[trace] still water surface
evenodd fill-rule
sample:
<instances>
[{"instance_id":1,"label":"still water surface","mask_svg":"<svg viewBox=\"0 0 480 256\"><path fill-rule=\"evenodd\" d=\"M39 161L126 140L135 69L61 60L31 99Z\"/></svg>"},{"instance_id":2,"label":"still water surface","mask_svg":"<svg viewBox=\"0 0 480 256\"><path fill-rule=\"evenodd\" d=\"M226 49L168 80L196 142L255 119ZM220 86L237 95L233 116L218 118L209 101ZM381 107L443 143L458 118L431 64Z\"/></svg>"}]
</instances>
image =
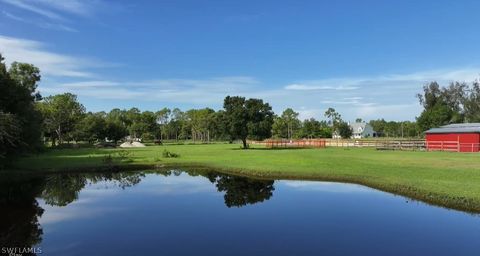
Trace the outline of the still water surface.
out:
<instances>
[{"instance_id":1,"label":"still water surface","mask_svg":"<svg viewBox=\"0 0 480 256\"><path fill-rule=\"evenodd\" d=\"M27 246L40 247L43 255L480 255L480 220L479 216L432 206L357 185L325 182L258 180L206 171L160 171L156 172L125 172L117 173L53 175L26 180L18 178L1 178L0 183L0 245L5 246Z\"/></svg>"}]
</instances>

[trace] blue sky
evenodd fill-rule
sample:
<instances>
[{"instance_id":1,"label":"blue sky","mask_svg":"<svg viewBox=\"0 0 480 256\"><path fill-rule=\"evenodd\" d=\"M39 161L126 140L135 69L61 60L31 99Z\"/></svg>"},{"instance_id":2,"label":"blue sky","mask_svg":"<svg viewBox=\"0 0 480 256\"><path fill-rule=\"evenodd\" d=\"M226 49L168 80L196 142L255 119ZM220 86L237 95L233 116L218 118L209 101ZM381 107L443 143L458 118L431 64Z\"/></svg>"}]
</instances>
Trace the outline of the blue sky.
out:
<instances>
[{"instance_id":1,"label":"blue sky","mask_svg":"<svg viewBox=\"0 0 480 256\"><path fill-rule=\"evenodd\" d=\"M269 1L173 1L31 0L0 0L0 49L9 64L13 60L32 63L40 67L43 76L39 89L43 95L70 92L77 94L81 102L91 111L108 110L115 107L123 108L138 107L143 110L157 110L164 107L197 108L204 107L221 108L225 95L239 95L262 98L271 104L277 113L290 106L300 113L302 118L315 117L323 120L323 114L328 107L335 107L346 120L384 118L391 120L412 120L422 111L415 96L426 82L436 80L445 85L454 80L471 82L480 76L480 21L478 17L480 1Z\"/></svg>"}]
</instances>

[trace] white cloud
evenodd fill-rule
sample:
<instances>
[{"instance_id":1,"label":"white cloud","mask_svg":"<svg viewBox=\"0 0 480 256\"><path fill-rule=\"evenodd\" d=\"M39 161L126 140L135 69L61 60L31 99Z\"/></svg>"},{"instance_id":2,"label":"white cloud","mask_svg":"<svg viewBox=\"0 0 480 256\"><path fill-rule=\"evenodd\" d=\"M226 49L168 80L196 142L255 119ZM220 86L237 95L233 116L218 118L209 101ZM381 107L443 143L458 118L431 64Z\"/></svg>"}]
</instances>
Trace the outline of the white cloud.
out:
<instances>
[{"instance_id":1,"label":"white cloud","mask_svg":"<svg viewBox=\"0 0 480 256\"><path fill-rule=\"evenodd\" d=\"M308 181L280 181L279 184L281 187L282 185L292 189L306 191L314 191L334 193L348 193L369 192L373 192L374 190L370 188L363 186L355 184L342 183L332 182Z\"/></svg>"},{"instance_id":2,"label":"white cloud","mask_svg":"<svg viewBox=\"0 0 480 256\"><path fill-rule=\"evenodd\" d=\"M252 77L244 76L223 77L200 79L160 79L141 81L121 81L99 80L83 81L72 83L55 83L41 89L42 93L58 93L69 91L81 96L99 99L121 99L135 102L140 100L145 101L167 103L174 106L201 107L212 107L220 108L224 97L228 95L241 95L247 97L261 98L270 103L276 113L280 113L289 106L299 112L301 119L311 118L324 119L324 112L329 107L333 107L340 112L345 120L353 120L358 117L366 120L380 118L391 120L413 120L420 112L421 108L415 98L415 94L421 91L424 84L428 81L436 80L444 84L453 80L470 81L476 79L476 69L468 68L464 69L434 71L400 75L391 75L360 79L352 78L317 80L313 82L306 82L302 84L317 85L315 89L305 89L278 88L270 87ZM339 83L342 80L342 84L326 85L334 82ZM344 89L353 87L359 89Z\"/></svg>"},{"instance_id":3,"label":"white cloud","mask_svg":"<svg viewBox=\"0 0 480 256\"><path fill-rule=\"evenodd\" d=\"M412 87L412 86L416 87L420 84L426 83L430 81L437 81L441 83L447 83L453 81L464 81L469 82L480 78L480 69L476 68L464 68L460 69L443 69L405 74L394 74L368 77L340 78L305 81L288 85L283 88L290 90L347 90L366 89L376 86L400 89Z\"/></svg>"},{"instance_id":4,"label":"white cloud","mask_svg":"<svg viewBox=\"0 0 480 256\"><path fill-rule=\"evenodd\" d=\"M66 20L65 16L68 14L72 14L80 16L89 16L100 6L104 3L100 1L78 0L0 0L1 1L15 7L31 12L49 19L58 20Z\"/></svg>"},{"instance_id":5,"label":"white cloud","mask_svg":"<svg viewBox=\"0 0 480 256\"><path fill-rule=\"evenodd\" d=\"M374 117L376 118L383 117L387 117L387 119L394 119L399 116L411 115L419 112L419 106L418 102L412 102L409 104L396 104L392 105L380 104L376 104L360 106L355 109L354 113L359 117L365 117L370 118ZM402 118L405 119L412 119L410 118Z\"/></svg>"},{"instance_id":6,"label":"white cloud","mask_svg":"<svg viewBox=\"0 0 480 256\"><path fill-rule=\"evenodd\" d=\"M13 20L42 28L70 32L77 32L77 29L70 27L75 17L91 18L101 11L116 12L123 9L121 6L114 2L109 2L108 4L101 0L0 0L0 1L13 7L13 11L15 14L3 11L3 15Z\"/></svg>"},{"instance_id":7,"label":"white cloud","mask_svg":"<svg viewBox=\"0 0 480 256\"><path fill-rule=\"evenodd\" d=\"M413 120L420 112L420 105L416 102L415 94L421 92L423 84L435 80L444 85L452 81L472 81L478 78L480 69L472 68L445 69L405 74L398 74L357 78L340 78L295 82L283 87L268 84L248 76L235 76L194 79L183 78L177 79L147 79L138 81L126 80L113 80L102 78L99 68L113 66L102 61L56 53L48 49L48 45L37 41L0 36L0 49L7 60L7 64L16 61L31 63L39 67L44 78L39 88L43 95L71 92L85 99L112 100L112 105L124 107L121 102L114 102L114 100L127 100L132 103L141 102L157 102L161 105L167 104L180 107L206 107L221 108L224 97L228 95L239 95L247 97L261 98L270 103L276 113L280 113L289 106L299 112L302 119L313 117L319 119L324 119L323 114L328 107L333 107L339 111L345 120L354 120L357 116L366 120L378 118L393 120Z\"/></svg>"},{"instance_id":8,"label":"white cloud","mask_svg":"<svg viewBox=\"0 0 480 256\"><path fill-rule=\"evenodd\" d=\"M290 90L303 90L307 91L316 90L354 90L359 88L360 87L346 86L334 86L318 85L298 84L292 84L285 86L285 89Z\"/></svg>"},{"instance_id":9,"label":"white cloud","mask_svg":"<svg viewBox=\"0 0 480 256\"><path fill-rule=\"evenodd\" d=\"M121 85L117 82L98 80L94 81L85 81L79 82L63 83L61 87L73 89L92 88L112 87Z\"/></svg>"},{"instance_id":10,"label":"white cloud","mask_svg":"<svg viewBox=\"0 0 480 256\"><path fill-rule=\"evenodd\" d=\"M46 8L50 8L55 9L59 11L85 16L91 15L95 10L95 6L99 5L101 2L97 1L79 0L60 0L62 1L56 0L37 0L29 2L34 2L42 5Z\"/></svg>"},{"instance_id":11,"label":"white cloud","mask_svg":"<svg viewBox=\"0 0 480 256\"><path fill-rule=\"evenodd\" d=\"M39 88L44 93L59 93L69 91L78 95L102 99L155 100L160 100L164 102L190 104L189 103L210 105L213 103L219 104L227 94L237 95L242 94L247 94L255 90L255 86L260 83L252 77L233 76L235 77L221 77L205 79L164 79L141 81L132 81L120 82L105 80L99 80L83 81L68 83L57 83Z\"/></svg>"},{"instance_id":12,"label":"white cloud","mask_svg":"<svg viewBox=\"0 0 480 256\"><path fill-rule=\"evenodd\" d=\"M422 86L431 81L438 81L442 86L454 81L472 82L480 77L480 69L472 67L453 69L443 69L403 74L391 74L378 76L362 77L331 78L327 79L302 81L290 84L284 87L286 94L264 95L272 102L280 103L283 107L293 107L299 111L301 117L305 119L310 117L323 118L323 114L328 107L334 107L347 120L352 120L357 117L365 119L385 118L392 120L411 120L420 113L421 108L415 98L416 94L422 91ZM289 106L281 103L289 101Z\"/></svg>"},{"instance_id":13,"label":"white cloud","mask_svg":"<svg viewBox=\"0 0 480 256\"><path fill-rule=\"evenodd\" d=\"M78 32L77 30L68 26L62 24L56 23L52 23L39 20L32 20L23 18L8 12L2 10L2 14L6 17L10 19L30 25L38 26L38 27L46 29L62 31L73 32Z\"/></svg>"},{"instance_id":14,"label":"white cloud","mask_svg":"<svg viewBox=\"0 0 480 256\"><path fill-rule=\"evenodd\" d=\"M82 78L95 76L87 70L90 68L102 66L109 66L110 64L84 58L55 53L48 50L46 45L37 41L16 38L3 36L0 36L0 50L5 59L7 64L9 64L14 61L31 63L40 68L42 75L53 77L84 77Z\"/></svg>"},{"instance_id":15,"label":"white cloud","mask_svg":"<svg viewBox=\"0 0 480 256\"><path fill-rule=\"evenodd\" d=\"M14 6L34 13L48 18L57 20L61 20L64 18L63 17L55 12L52 11L40 6L36 5L34 1L13 0L0 0L3 2Z\"/></svg>"},{"instance_id":16,"label":"white cloud","mask_svg":"<svg viewBox=\"0 0 480 256\"><path fill-rule=\"evenodd\" d=\"M2 11L2 14L6 17L11 19L14 20L22 22L26 22L26 20L25 19L10 13L5 11Z\"/></svg>"}]
</instances>

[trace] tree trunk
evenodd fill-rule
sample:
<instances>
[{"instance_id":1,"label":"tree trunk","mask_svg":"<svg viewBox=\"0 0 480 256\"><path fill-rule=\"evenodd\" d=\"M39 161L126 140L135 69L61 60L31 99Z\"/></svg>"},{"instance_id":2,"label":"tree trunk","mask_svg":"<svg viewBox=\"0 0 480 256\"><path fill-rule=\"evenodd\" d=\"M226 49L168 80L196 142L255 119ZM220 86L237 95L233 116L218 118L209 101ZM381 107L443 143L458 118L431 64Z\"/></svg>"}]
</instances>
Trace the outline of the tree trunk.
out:
<instances>
[{"instance_id":1,"label":"tree trunk","mask_svg":"<svg viewBox=\"0 0 480 256\"><path fill-rule=\"evenodd\" d=\"M61 127L60 125L56 131L58 139L58 143L59 145L62 144L62 134Z\"/></svg>"},{"instance_id":2,"label":"tree trunk","mask_svg":"<svg viewBox=\"0 0 480 256\"><path fill-rule=\"evenodd\" d=\"M247 149L248 147L247 143L246 138L244 138L242 139L243 145L243 149Z\"/></svg>"}]
</instances>

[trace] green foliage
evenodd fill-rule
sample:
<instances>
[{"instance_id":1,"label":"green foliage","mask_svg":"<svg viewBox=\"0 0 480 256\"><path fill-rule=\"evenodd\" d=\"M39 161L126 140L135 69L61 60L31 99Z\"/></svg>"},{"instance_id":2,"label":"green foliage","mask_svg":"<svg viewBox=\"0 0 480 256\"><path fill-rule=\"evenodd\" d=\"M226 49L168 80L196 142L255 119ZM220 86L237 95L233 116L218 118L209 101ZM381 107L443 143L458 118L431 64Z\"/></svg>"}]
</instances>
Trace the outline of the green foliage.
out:
<instances>
[{"instance_id":1,"label":"green foliage","mask_svg":"<svg viewBox=\"0 0 480 256\"><path fill-rule=\"evenodd\" d=\"M234 97L227 96L224 101L225 118L227 131L232 139L238 139L242 140L243 148L247 149L247 138L258 140L270 137L273 121L273 112L270 105L267 103L263 103L263 100L257 99L249 99L247 100L243 97L236 96Z\"/></svg>"},{"instance_id":2,"label":"green foliage","mask_svg":"<svg viewBox=\"0 0 480 256\"><path fill-rule=\"evenodd\" d=\"M41 136L41 116L35 105L35 100L41 97L36 90L40 77L38 68L28 64L13 62L8 72L2 57L0 54L0 117L1 121L0 128L0 140L4 142L0 147L0 167L7 159L16 155L37 150L41 147L40 134Z\"/></svg>"},{"instance_id":3,"label":"green foliage","mask_svg":"<svg viewBox=\"0 0 480 256\"><path fill-rule=\"evenodd\" d=\"M216 115L214 110L209 108L205 108L203 109L194 109L188 110L185 114L187 122L191 132L191 139L195 141L199 140L203 142L210 142L211 130L213 135L214 135L213 131L215 130L216 121L215 116Z\"/></svg>"},{"instance_id":4,"label":"green foliage","mask_svg":"<svg viewBox=\"0 0 480 256\"><path fill-rule=\"evenodd\" d=\"M353 135L353 131L349 124L345 122L340 122L339 124L338 122L337 129L338 133L343 139L349 138Z\"/></svg>"},{"instance_id":5,"label":"green foliage","mask_svg":"<svg viewBox=\"0 0 480 256\"><path fill-rule=\"evenodd\" d=\"M91 143L97 141L101 141L107 136L105 114L104 112L93 113L89 112L77 123L75 127L73 132L73 136L76 140L87 141Z\"/></svg>"},{"instance_id":6,"label":"green foliage","mask_svg":"<svg viewBox=\"0 0 480 256\"><path fill-rule=\"evenodd\" d=\"M318 121L313 118L305 120L304 119L300 132L300 137L305 138L331 138L332 136L332 127L328 126L328 124L324 121Z\"/></svg>"},{"instance_id":7,"label":"green foliage","mask_svg":"<svg viewBox=\"0 0 480 256\"><path fill-rule=\"evenodd\" d=\"M301 122L298 118L299 114L290 108L285 109L280 117L275 117L272 127L272 136L276 138L285 138L289 139L301 137L300 130L301 126Z\"/></svg>"},{"instance_id":8,"label":"green foliage","mask_svg":"<svg viewBox=\"0 0 480 256\"><path fill-rule=\"evenodd\" d=\"M467 97L466 101L464 105L465 113L465 120L468 122L480 122L480 83L476 80L472 85L470 92Z\"/></svg>"},{"instance_id":9,"label":"green foliage","mask_svg":"<svg viewBox=\"0 0 480 256\"><path fill-rule=\"evenodd\" d=\"M39 103L39 108L42 113L44 120L44 125L45 135L50 137L52 141L52 145L56 145L55 141L58 140L58 144L61 144L65 141L71 141L77 134L75 129L84 116L85 110L84 106L77 101L77 96L69 93L60 94L44 98L42 102Z\"/></svg>"},{"instance_id":10,"label":"green foliage","mask_svg":"<svg viewBox=\"0 0 480 256\"><path fill-rule=\"evenodd\" d=\"M41 80L40 70L32 64L25 63L13 62L8 72L10 76L17 84L31 92L31 95L35 97L36 101L41 99L41 95L36 91L37 87L37 83Z\"/></svg>"},{"instance_id":11,"label":"green foliage","mask_svg":"<svg viewBox=\"0 0 480 256\"><path fill-rule=\"evenodd\" d=\"M176 158L180 157L180 155L176 153L171 152L165 149L162 153L162 156L165 158Z\"/></svg>"},{"instance_id":12,"label":"green foliage","mask_svg":"<svg viewBox=\"0 0 480 256\"><path fill-rule=\"evenodd\" d=\"M22 143L20 131L21 124L20 124L13 114L7 114L0 111L0 161L6 157L10 150L15 148L21 146Z\"/></svg>"},{"instance_id":13,"label":"green foliage","mask_svg":"<svg viewBox=\"0 0 480 256\"><path fill-rule=\"evenodd\" d=\"M418 94L417 96L421 105L425 108L417 120L418 124L421 129L426 130L430 128L452 123L473 122L480 122L480 87L478 81L474 81L470 87L467 83L452 82L446 87L442 87L436 82L432 82L424 86L423 90L423 94Z\"/></svg>"},{"instance_id":14,"label":"green foliage","mask_svg":"<svg viewBox=\"0 0 480 256\"><path fill-rule=\"evenodd\" d=\"M257 180L244 177L228 175L220 173L209 173L206 175L210 182L215 184L219 192L225 192L224 199L225 205L230 208L233 207L241 207L246 205L265 201L271 198L275 189L273 180Z\"/></svg>"},{"instance_id":15,"label":"green foliage","mask_svg":"<svg viewBox=\"0 0 480 256\"><path fill-rule=\"evenodd\" d=\"M328 108L324 115L326 117L329 119L329 124L333 126L335 128L338 123L342 122L341 115L333 108Z\"/></svg>"},{"instance_id":16,"label":"green foliage","mask_svg":"<svg viewBox=\"0 0 480 256\"><path fill-rule=\"evenodd\" d=\"M102 159L102 162L105 164L112 164L114 159L112 155L111 154L107 154L109 155L105 155Z\"/></svg>"},{"instance_id":17,"label":"green foliage","mask_svg":"<svg viewBox=\"0 0 480 256\"><path fill-rule=\"evenodd\" d=\"M409 138L417 137L421 137L424 130L415 122L407 121L399 121L401 122L390 121L388 122L383 119L376 120L371 120L369 123L377 134L375 135L378 137L411 137Z\"/></svg>"}]
</instances>

